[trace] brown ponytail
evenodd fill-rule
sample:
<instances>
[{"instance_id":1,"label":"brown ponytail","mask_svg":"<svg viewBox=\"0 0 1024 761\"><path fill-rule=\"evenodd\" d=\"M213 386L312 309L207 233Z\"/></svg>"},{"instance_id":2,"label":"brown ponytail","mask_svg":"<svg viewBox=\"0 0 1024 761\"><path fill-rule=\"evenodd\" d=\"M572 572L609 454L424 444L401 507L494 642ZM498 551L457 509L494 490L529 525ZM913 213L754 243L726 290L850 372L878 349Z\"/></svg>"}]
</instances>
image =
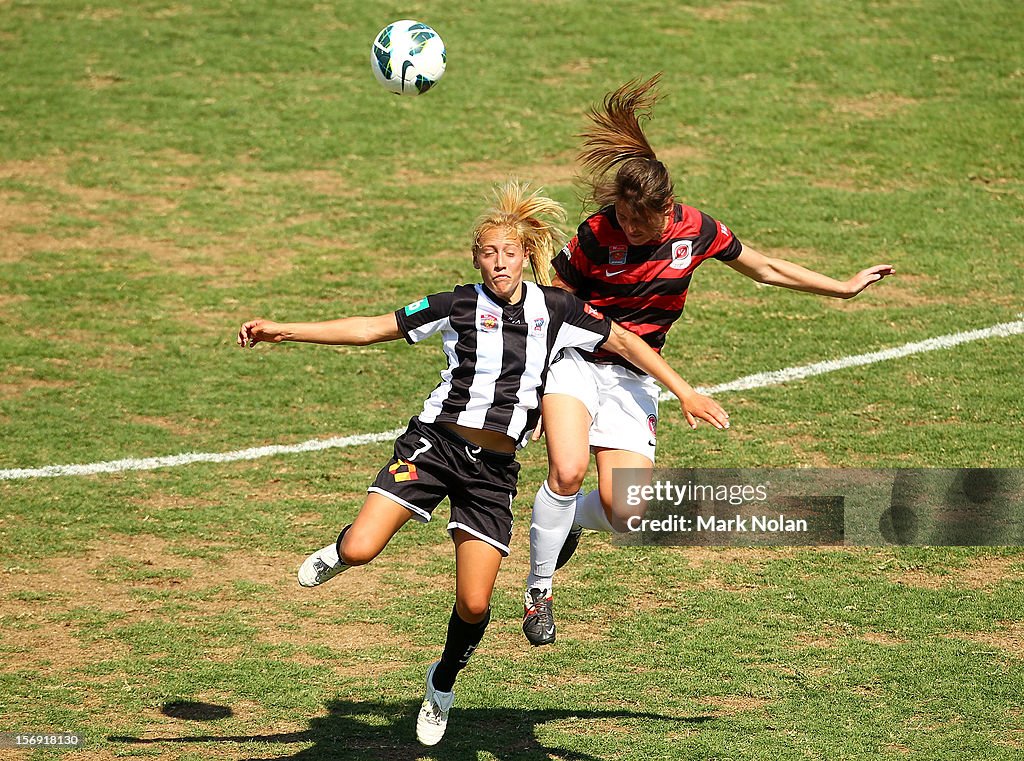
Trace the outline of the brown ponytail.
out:
<instances>
[{"instance_id":1,"label":"brown ponytail","mask_svg":"<svg viewBox=\"0 0 1024 761\"><path fill-rule=\"evenodd\" d=\"M674 188L666 167L656 156L642 129L641 120L649 119L654 106L660 96L658 89L661 76L660 72L646 81L632 80L605 96L600 108L591 108L587 115L592 125L580 135L583 139L583 148L579 155L583 170L583 182L587 189L587 203L602 207L621 201L628 205L633 214L645 218L662 214L673 200Z\"/></svg>"}]
</instances>

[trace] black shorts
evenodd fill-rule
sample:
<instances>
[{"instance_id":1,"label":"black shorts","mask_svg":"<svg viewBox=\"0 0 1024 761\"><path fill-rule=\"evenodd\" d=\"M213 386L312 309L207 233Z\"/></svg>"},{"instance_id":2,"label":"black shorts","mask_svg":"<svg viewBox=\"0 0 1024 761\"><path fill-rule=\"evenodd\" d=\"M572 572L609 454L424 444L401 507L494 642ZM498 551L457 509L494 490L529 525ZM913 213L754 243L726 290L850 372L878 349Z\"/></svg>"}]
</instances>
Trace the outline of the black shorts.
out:
<instances>
[{"instance_id":1,"label":"black shorts","mask_svg":"<svg viewBox=\"0 0 1024 761\"><path fill-rule=\"evenodd\" d=\"M513 519L511 506L515 496L520 466L513 453L502 453L480 448L440 425L425 424L415 417L410 420L407 431L395 440L393 458L379 473L368 491L382 494L408 509L422 522L428 522L435 508L447 495L451 506L448 532L460 529L496 547L504 557L509 554Z\"/></svg>"}]
</instances>

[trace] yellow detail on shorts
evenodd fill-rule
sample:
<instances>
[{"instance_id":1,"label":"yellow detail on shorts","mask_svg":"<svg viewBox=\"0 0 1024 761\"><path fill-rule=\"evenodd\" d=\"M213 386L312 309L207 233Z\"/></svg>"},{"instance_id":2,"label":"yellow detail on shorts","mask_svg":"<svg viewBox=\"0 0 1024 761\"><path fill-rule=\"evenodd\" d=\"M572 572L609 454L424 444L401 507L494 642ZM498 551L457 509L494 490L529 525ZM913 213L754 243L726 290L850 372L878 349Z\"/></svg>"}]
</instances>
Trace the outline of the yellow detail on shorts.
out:
<instances>
[{"instance_id":1,"label":"yellow detail on shorts","mask_svg":"<svg viewBox=\"0 0 1024 761\"><path fill-rule=\"evenodd\" d=\"M401 482L418 479L417 469L415 465L400 459L389 467L389 472L393 475L395 482ZM405 472L399 472L403 467L407 468Z\"/></svg>"}]
</instances>

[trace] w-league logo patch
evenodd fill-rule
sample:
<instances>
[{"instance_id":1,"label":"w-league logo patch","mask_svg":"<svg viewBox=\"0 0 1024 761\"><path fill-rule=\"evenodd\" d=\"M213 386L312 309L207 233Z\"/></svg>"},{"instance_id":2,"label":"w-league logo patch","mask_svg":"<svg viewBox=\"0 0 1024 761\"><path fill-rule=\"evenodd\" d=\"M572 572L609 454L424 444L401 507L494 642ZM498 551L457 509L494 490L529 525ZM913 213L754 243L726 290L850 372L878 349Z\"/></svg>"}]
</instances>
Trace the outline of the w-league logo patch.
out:
<instances>
[{"instance_id":1,"label":"w-league logo patch","mask_svg":"<svg viewBox=\"0 0 1024 761\"><path fill-rule=\"evenodd\" d=\"M398 483L413 480L418 480L418 475L416 466L412 463L400 459L389 467L389 472L393 477L395 482Z\"/></svg>"},{"instance_id":2,"label":"w-league logo patch","mask_svg":"<svg viewBox=\"0 0 1024 761\"><path fill-rule=\"evenodd\" d=\"M609 265L622 265L626 263L627 257L628 247L621 245L614 245L609 247Z\"/></svg>"},{"instance_id":3,"label":"w-league logo patch","mask_svg":"<svg viewBox=\"0 0 1024 761\"><path fill-rule=\"evenodd\" d=\"M543 333L544 327L546 321L544 317L533 318L533 326L532 330L535 335L539 335Z\"/></svg>"}]
</instances>

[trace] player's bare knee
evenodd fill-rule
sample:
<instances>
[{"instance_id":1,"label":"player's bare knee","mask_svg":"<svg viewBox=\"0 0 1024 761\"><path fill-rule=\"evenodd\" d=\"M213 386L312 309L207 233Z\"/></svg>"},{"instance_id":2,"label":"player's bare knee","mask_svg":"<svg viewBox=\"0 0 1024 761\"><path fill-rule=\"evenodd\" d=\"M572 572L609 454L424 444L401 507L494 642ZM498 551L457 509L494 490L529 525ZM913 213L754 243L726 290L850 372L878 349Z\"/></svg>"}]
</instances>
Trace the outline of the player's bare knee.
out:
<instances>
[{"instance_id":1,"label":"player's bare knee","mask_svg":"<svg viewBox=\"0 0 1024 761\"><path fill-rule=\"evenodd\" d=\"M560 495L569 495L576 494L580 489L586 476L589 461L581 463L554 464L548 475L548 485L551 490Z\"/></svg>"},{"instance_id":2,"label":"player's bare knee","mask_svg":"<svg viewBox=\"0 0 1024 761\"><path fill-rule=\"evenodd\" d=\"M486 617L490 606L490 600L488 595L476 593L478 594L458 594L456 601L456 609L460 618L468 623L478 623Z\"/></svg>"},{"instance_id":3,"label":"player's bare knee","mask_svg":"<svg viewBox=\"0 0 1024 761\"><path fill-rule=\"evenodd\" d=\"M602 499L602 506L615 533L626 533L630 531L631 520L635 523L635 519L642 518L646 513L648 503L631 504L624 502L609 503Z\"/></svg>"},{"instance_id":4,"label":"player's bare knee","mask_svg":"<svg viewBox=\"0 0 1024 761\"><path fill-rule=\"evenodd\" d=\"M369 563L379 554L380 550L376 545L360 536L349 531L345 536L339 548L339 556L346 565L357 566Z\"/></svg>"}]
</instances>

